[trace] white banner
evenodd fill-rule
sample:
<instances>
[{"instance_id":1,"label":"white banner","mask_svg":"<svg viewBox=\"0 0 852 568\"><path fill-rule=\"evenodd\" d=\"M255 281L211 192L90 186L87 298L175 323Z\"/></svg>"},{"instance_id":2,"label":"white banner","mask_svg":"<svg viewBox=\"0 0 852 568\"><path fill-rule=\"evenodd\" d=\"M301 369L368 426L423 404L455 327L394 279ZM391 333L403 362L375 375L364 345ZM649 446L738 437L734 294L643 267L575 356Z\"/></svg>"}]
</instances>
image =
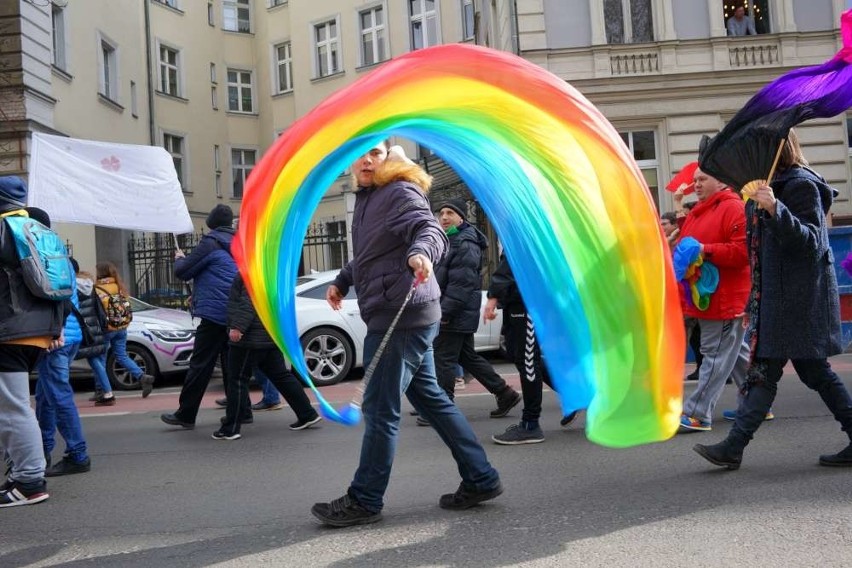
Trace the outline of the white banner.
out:
<instances>
[{"instance_id":1,"label":"white banner","mask_svg":"<svg viewBox=\"0 0 852 568\"><path fill-rule=\"evenodd\" d=\"M122 229L157 232L190 233L193 227L171 156L163 147L109 143L34 133L29 179L28 204L48 211L52 221L89 224Z\"/></svg>"}]
</instances>

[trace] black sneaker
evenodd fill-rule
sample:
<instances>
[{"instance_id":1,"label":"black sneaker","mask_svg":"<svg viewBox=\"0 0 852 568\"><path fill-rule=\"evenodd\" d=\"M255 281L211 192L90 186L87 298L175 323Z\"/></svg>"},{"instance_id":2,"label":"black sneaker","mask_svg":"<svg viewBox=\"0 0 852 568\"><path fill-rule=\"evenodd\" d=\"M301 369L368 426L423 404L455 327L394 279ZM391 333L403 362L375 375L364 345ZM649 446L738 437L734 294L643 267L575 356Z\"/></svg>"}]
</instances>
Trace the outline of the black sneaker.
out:
<instances>
[{"instance_id":1,"label":"black sneaker","mask_svg":"<svg viewBox=\"0 0 852 568\"><path fill-rule=\"evenodd\" d=\"M316 503L311 509L311 513L324 524L333 527L346 527L350 526L375 523L379 521L383 518L380 512L372 512L364 508L353 498L347 494L328 503Z\"/></svg>"},{"instance_id":2,"label":"black sneaker","mask_svg":"<svg viewBox=\"0 0 852 568\"><path fill-rule=\"evenodd\" d=\"M714 445L708 445L696 444L692 449L712 464L732 470L736 470L740 467L743 453L742 448L736 448L726 440Z\"/></svg>"},{"instance_id":3,"label":"black sneaker","mask_svg":"<svg viewBox=\"0 0 852 568\"><path fill-rule=\"evenodd\" d=\"M151 393L153 389L153 385L155 380L154 376L148 374L144 374L140 379L140 381L142 392L142 398L147 398Z\"/></svg>"},{"instance_id":4,"label":"black sneaker","mask_svg":"<svg viewBox=\"0 0 852 568\"><path fill-rule=\"evenodd\" d=\"M262 401L254 404L250 407L254 411L270 411L279 410L284 408L284 404L280 401L276 403L273 403Z\"/></svg>"},{"instance_id":5,"label":"black sneaker","mask_svg":"<svg viewBox=\"0 0 852 568\"><path fill-rule=\"evenodd\" d=\"M575 411L563 417L560 421L560 426L565 427L569 425L575 421L580 411Z\"/></svg>"},{"instance_id":6,"label":"black sneaker","mask_svg":"<svg viewBox=\"0 0 852 568\"><path fill-rule=\"evenodd\" d=\"M441 496L439 502L439 506L444 509L457 510L462 510L470 508L482 502L493 499L503 493L503 485L498 481L496 486L492 489L483 491L470 490L466 488L464 482L460 483L458 490L452 494L446 494Z\"/></svg>"},{"instance_id":7,"label":"black sneaker","mask_svg":"<svg viewBox=\"0 0 852 568\"><path fill-rule=\"evenodd\" d=\"M237 440L241 438L241 434L237 433L227 433L221 429L216 431L212 434L212 438L216 440L225 440L230 441Z\"/></svg>"},{"instance_id":8,"label":"black sneaker","mask_svg":"<svg viewBox=\"0 0 852 568\"><path fill-rule=\"evenodd\" d=\"M513 407L515 407L521 400L521 395L509 387L508 386L506 392L497 399L498 408L490 412L490 418L498 418L505 417Z\"/></svg>"},{"instance_id":9,"label":"black sneaker","mask_svg":"<svg viewBox=\"0 0 852 568\"><path fill-rule=\"evenodd\" d=\"M420 416L416 417L416 422L417 426L426 427L427 427L431 426L430 422L426 419Z\"/></svg>"},{"instance_id":10,"label":"black sneaker","mask_svg":"<svg viewBox=\"0 0 852 568\"><path fill-rule=\"evenodd\" d=\"M109 396L103 395L103 394L94 401L95 406L113 406L117 403L116 398L113 393L109 393Z\"/></svg>"},{"instance_id":11,"label":"black sneaker","mask_svg":"<svg viewBox=\"0 0 852 568\"><path fill-rule=\"evenodd\" d=\"M89 472L91 468L91 462L89 458L82 462L75 462L71 457L66 455L61 461L45 471L45 477L55 477Z\"/></svg>"},{"instance_id":12,"label":"black sneaker","mask_svg":"<svg viewBox=\"0 0 852 568\"><path fill-rule=\"evenodd\" d=\"M94 391L94 393L87 399L91 402L95 401L99 398L103 396L104 392L104 391L98 389Z\"/></svg>"},{"instance_id":13,"label":"black sneaker","mask_svg":"<svg viewBox=\"0 0 852 568\"><path fill-rule=\"evenodd\" d=\"M296 431L306 429L311 427L321 421L322 417L316 414L314 417L307 420L303 420L299 419L298 421L294 423L289 425L289 429Z\"/></svg>"},{"instance_id":14,"label":"black sneaker","mask_svg":"<svg viewBox=\"0 0 852 568\"><path fill-rule=\"evenodd\" d=\"M245 417L241 419L240 420L240 424L252 424L253 422L253 417ZM220 424L224 425L226 422L226 416L224 416L220 418Z\"/></svg>"},{"instance_id":15,"label":"black sneaker","mask_svg":"<svg viewBox=\"0 0 852 568\"><path fill-rule=\"evenodd\" d=\"M186 429L194 429L195 425L194 423L187 422L183 421L174 414L169 413L161 414L161 420L165 423L171 425L177 426L181 426Z\"/></svg>"},{"instance_id":16,"label":"black sneaker","mask_svg":"<svg viewBox=\"0 0 852 568\"><path fill-rule=\"evenodd\" d=\"M16 481L8 480L0 489L0 508L28 505L39 503L48 499L49 495L46 489L46 483L43 479L39 482L24 484Z\"/></svg>"},{"instance_id":17,"label":"black sneaker","mask_svg":"<svg viewBox=\"0 0 852 568\"><path fill-rule=\"evenodd\" d=\"M843 467L852 467L852 442L851 444L836 454L821 455L819 459L819 464L824 466Z\"/></svg>"},{"instance_id":18,"label":"black sneaker","mask_svg":"<svg viewBox=\"0 0 852 568\"><path fill-rule=\"evenodd\" d=\"M218 406L224 408L228 407L227 406L227 398L218 398L220 399L215 399L214 403Z\"/></svg>"},{"instance_id":19,"label":"black sneaker","mask_svg":"<svg viewBox=\"0 0 852 568\"><path fill-rule=\"evenodd\" d=\"M537 427L531 430L518 424L508 427L504 433L492 436L492 440L496 443L502 445L515 445L539 443L544 442L545 438L540 427Z\"/></svg>"}]
</instances>

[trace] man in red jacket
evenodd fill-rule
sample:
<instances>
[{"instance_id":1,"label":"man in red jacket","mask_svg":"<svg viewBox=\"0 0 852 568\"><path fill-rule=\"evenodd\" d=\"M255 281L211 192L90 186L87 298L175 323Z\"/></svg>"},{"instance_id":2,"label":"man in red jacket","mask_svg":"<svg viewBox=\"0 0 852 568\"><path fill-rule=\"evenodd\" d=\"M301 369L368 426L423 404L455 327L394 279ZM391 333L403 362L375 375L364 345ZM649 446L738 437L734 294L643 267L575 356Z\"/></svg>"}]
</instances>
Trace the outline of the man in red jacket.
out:
<instances>
[{"instance_id":1,"label":"man in red jacket","mask_svg":"<svg viewBox=\"0 0 852 568\"><path fill-rule=\"evenodd\" d=\"M729 376L739 386L743 383L749 360L749 348L744 339L743 317L751 285L748 257L745 241L745 207L742 199L722 182L697 169L694 175L697 204L684 219L680 231L680 237L692 237L700 243L704 261L714 264L719 270L718 288L712 295L707 309L702 311L692 304L681 289L681 298L687 325L699 325L701 337L701 351L704 357L700 368L697 388L684 400L681 427L688 430L710 430L714 408Z\"/></svg>"}]
</instances>

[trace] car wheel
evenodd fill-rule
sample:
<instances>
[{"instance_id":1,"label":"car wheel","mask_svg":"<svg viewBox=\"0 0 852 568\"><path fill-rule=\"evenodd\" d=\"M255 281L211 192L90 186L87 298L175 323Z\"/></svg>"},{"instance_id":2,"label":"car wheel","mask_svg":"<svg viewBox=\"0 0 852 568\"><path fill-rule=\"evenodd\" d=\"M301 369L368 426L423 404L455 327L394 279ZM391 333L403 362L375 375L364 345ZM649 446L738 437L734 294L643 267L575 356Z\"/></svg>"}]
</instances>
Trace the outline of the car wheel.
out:
<instances>
[{"instance_id":1,"label":"car wheel","mask_svg":"<svg viewBox=\"0 0 852 568\"><path fill-rule=\"evenodd\" d=\"M140 384L132 378L131 373L124 367L117 362L113 351L110 351L106 364L106 371L111 384L115 390L134 390L140 388ZM127 350L128 355L140 368L144 374L158 376L158 368L155 359L145 348L135 344L127 343Z\"/></svg>"},{"instance_id":2,"label":"car wheel","mask_svg":"<svg viewBox=\"0 0 852 568\"><path fill-rule=\"evenodd\" d=\"M336 384L346 377L352 367L354 359L354 353L348 338L344 333L336 329L328 327L321 327L309 331L301 338L301 342L307 366L314 384L318 386L326 386Z\"/></svg>"}]
</instances>

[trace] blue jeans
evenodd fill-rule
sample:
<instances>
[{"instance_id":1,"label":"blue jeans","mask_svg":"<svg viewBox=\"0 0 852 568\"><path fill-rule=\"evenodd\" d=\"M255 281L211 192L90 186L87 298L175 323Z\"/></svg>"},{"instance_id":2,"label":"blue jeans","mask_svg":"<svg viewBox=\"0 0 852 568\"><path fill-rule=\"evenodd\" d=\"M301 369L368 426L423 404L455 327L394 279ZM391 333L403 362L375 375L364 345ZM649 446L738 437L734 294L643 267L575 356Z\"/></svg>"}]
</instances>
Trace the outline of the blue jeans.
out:
<instances>
[{"instance_id":1,"label":"blue jeans","mask_svg":"<svg viewBox=\"0 0 852 568\"><path fill-rule=\"evenodd\" d=\"M41 430L44 452L49 455L55 447L55 432L57 428L67 444L65 452L74 462L79 463L88 460L86 444L79 415L75 403L69 380L69 367L79 349L80 343L72 343L45 354L38 363L38 379L35 390L36 414Z\"/></svg>"},{"instance_id":2,"label":"blue jeans","mask_svg":"<svg viewBox=\"0 0 852 568\"><path fill-rule=\"evenodd\" d=\"M426 327L395 331L391 337L370 381L366 387L362 407L365 425L359 466L348 491L365 509L378 513L383 507L383 496L387 487L394 457L399 429L402 393L406 395L421 417L427 419L452 453L465 487L473 491L488 491L495 488L499 482L499 475L489 462L484 450L466 419L437 382L434 363L432 344L438 329L438 323ZM368 332L364 344L364 364L367 368L384 336L383 332Z\"/></svg>"},{"instance_id":3,"label":"blue jeans","mask_svg":"<svg viewBox=\"0 0 852 568\"><path fill-rule=\"evenodd\" d=\"M280 403L280 394L276 387L260 369L256 365L253 369L253 375L258 384L261 386L263 393L263 397L261 403L276 405Z\"/></svg>"},{"instance_id":4,"label":"blue jeans","mask_svg":"<svg viewBox=\"0 0 852 568\"><path fill-rule=\"evenodd\" d=\"M96 358L89 359L89 363L93 370L96 382L104 392L110 392L112 391L106 371L106 361L110 348L114 351L116 362L127 370L134 381L139 381L143 375L141 368L131 359L127 353L126 340L127 342L127 332L124 328L123 330L109 331L105 333L105 341L107 348L105 352Z\"/></svg>"},{"instance_id":5,"label":"blue jeans","mask_svg":"<svg viewBox=\"0 0 852 568\"><path fill-rule=\"evenodd\" d=\"M89 358L86 359L92 369L95 381L95 390L99 390L106 394L112 392L112 388L106 370L106 351L104 354Z\"/></svg>"}]
</instances>

